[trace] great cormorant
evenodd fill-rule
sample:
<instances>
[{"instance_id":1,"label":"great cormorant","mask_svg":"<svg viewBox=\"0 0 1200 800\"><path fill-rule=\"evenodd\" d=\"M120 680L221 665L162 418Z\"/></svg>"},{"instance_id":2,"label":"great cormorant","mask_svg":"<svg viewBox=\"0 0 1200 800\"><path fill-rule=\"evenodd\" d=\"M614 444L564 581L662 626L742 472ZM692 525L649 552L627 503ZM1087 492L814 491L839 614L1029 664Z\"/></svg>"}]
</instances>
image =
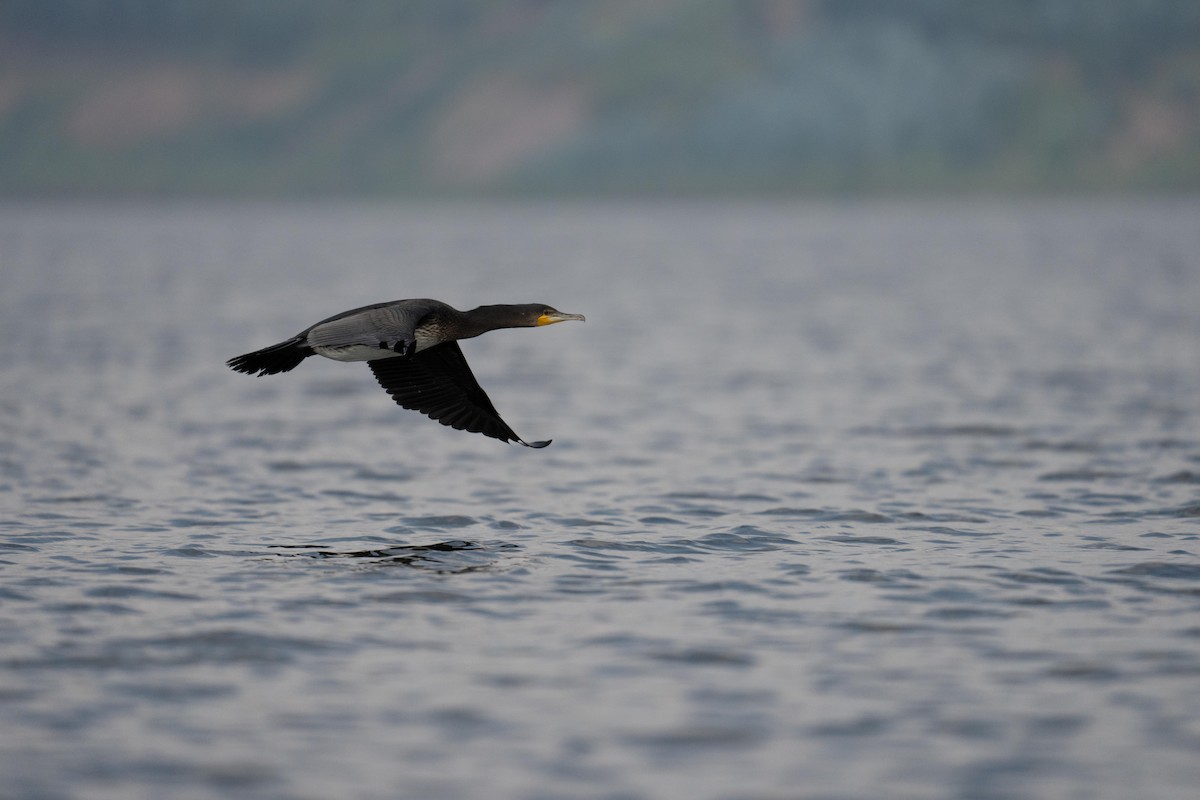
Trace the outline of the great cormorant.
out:
<instances>
[{"instance_id":1,"label":"great cormorant","mask_svg":"<svg viewBox=\"0 0 1200 800\"><path fill-rule=\"evenodd\" d=\"M286 341L228 360L227 365L236 371L260 376L290 371L312 354L341 361L366 361L381 386L400 406L421 412L444 425L535 448L545 447L551 441L525 442L503 421L472 373L456 341L501 328L541 326L569 320L584 321L584 315L564 313L544 304L486 305L464 312L432 299L409 299L370 305L347 311L319 322Z\"/></svg>"}]
</instances>

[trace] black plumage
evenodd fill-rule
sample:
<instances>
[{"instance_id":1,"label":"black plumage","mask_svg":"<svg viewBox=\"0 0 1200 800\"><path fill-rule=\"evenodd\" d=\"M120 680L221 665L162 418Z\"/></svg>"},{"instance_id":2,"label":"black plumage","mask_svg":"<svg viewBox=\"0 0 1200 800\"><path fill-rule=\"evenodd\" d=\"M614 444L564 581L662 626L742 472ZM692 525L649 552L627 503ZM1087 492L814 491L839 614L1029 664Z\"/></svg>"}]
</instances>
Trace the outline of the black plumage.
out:
<instances>
[{"instance_id":1,"label":"black plumage","mask_svg":"<svg viewBox=\"0 0 1200 800\"><path fill-rule=\"evenodd\" d=\"M505 441L516 441L534 448L546 447L551 441L524 442L501 418L488 397L475 379L457 342L449 341L419 352L408 358L392 358L369 361L368 365L380 384L397 403L405 408L418 411L443 424L455 429L478 433Z\"/></svg>"},{"instance_id":2,"label":"black plumage","mask_svg":"<svg viewBox=\"0 0 1200 800\"><path fill-rule=\"evenodd\" d=\"M419 299L376 304L337 314L278 344L230 359L227 363L233 370L249 374L268 375L292 370L310 355L320 355L340 361L366 361L380 384L400 406L421 412L444 425L535 448L545 447L551 441L525 442L504 422L474 376L456 341L500 328L540 326L568 320L584 320L582 315L566 314L541 304L482 306L464 313L436 300Z\"/></svg>"}]
</instances>

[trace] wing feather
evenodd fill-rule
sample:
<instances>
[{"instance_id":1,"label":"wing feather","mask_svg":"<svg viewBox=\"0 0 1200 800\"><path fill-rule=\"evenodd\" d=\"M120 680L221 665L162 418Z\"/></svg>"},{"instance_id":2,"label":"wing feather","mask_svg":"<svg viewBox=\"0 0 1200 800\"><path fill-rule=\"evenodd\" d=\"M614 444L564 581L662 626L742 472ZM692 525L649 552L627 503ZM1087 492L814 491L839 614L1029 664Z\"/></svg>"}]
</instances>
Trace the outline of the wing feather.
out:
<instances>
[{"instance_id":1,"label":"wing feather","mask_svg":"<svg viewBox=\"0 0 1200 800\"><path fill-rule=\"evenodd\" d=\"M457 342L449 341L419 352L409 357L397 357L374 360L367 362L379 383L396 402L403 407L421 412L443 424L459 430L480 433L506 442L513 441L532 447L542 447L550 442L525 442L502 420L492 403L473 375Z\"/></svg>"}]
</instances>

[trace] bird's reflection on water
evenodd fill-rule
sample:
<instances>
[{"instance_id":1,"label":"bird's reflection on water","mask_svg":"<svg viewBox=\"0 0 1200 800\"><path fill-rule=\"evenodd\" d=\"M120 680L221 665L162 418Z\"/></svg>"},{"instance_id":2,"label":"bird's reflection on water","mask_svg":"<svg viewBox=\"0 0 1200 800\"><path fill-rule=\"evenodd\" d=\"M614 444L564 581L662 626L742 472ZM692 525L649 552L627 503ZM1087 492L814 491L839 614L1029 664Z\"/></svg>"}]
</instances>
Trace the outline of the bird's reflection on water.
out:
<instances>
[{"instance_id":1,"label":"bird's reflection on water","mask_svg":"<svg viewBox=\"0 0 1200 800\"><path fill-rule=\"evenodd\" d=\"M520 549L519 545L503 542L486 544L464 540L450 540L426 545L399 545L388 547L346 551L333 550L315 544L295 545L268 545L269 549L294 551L283 555L323 559L366 559L376 563L403 566L445 574L462 574L489 569L495 565L503 555Z\"/></svg>"}]
</instances>

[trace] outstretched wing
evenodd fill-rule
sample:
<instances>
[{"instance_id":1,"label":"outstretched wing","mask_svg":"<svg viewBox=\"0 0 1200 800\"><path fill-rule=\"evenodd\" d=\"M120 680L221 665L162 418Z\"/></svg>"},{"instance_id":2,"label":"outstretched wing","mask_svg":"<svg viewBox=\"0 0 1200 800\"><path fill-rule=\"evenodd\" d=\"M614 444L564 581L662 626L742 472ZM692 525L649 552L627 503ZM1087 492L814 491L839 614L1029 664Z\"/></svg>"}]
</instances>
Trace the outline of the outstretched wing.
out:
<instances>
[{"instance_id":1,"label":"outstretched wing","mask_svg":"<svg viewBox=\"0 0 1200 800\"><path fill-rule=\"evenodd\" d=\"M460 430L479 433L507 442L514 441L529 447L545 447L550 441L526 443L504 422L474 377L457 342L449 341L419 352L409 357L397 357L374 360L367 362L378 382L400 406L423 413L442 424Z\"/></svg>"}]
</instances>

